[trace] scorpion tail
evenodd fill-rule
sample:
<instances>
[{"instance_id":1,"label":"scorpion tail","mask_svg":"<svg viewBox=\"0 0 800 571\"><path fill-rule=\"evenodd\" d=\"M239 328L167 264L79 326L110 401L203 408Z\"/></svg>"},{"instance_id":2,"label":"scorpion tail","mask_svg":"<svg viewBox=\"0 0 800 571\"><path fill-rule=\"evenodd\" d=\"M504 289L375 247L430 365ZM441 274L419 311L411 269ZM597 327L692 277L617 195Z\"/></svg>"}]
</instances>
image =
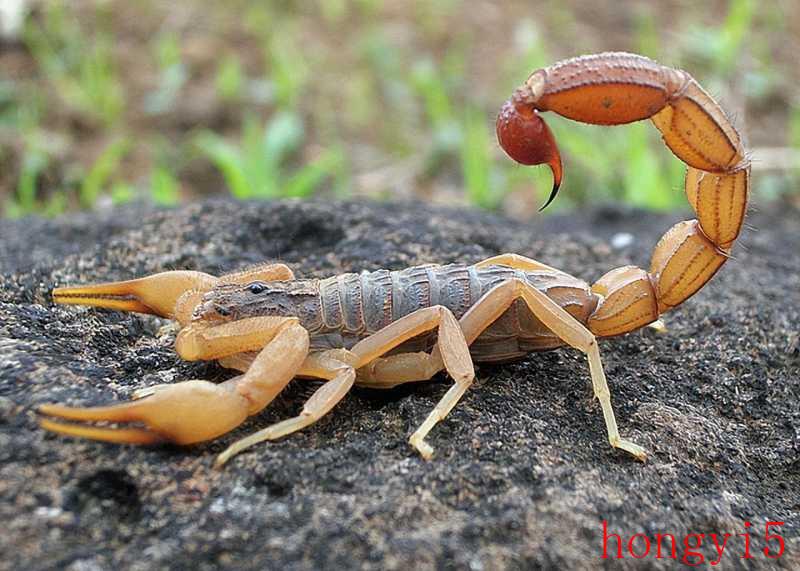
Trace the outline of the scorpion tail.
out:
<instances>
[{"instance_id":1,"label":"scorpion tail","mask_svg":"<svg viewBox=\"0 0 800 571\"><path fill-rule=\"evenodd\" d=\"M534 72L506 105L498 120L498 135L502 146L511 157L524 164L540 164L551 161L555 143L540 124L539 112L549 111L579 122L600 125L619 125L650 118L673 154L687 165L685 192L697 218L674 225L656 245L649 270L628 266L611 270L592 286L592 291L602 299L587 323L594 335L607 336L623 334L653 322L662 314L680 304L702 288L730 257L733 245L743 226L750 186L750 164L740 135L721 107L687 72L663 66L645 57L626 53L604 53L566 60Z\"/></svg>"}]
</instances>

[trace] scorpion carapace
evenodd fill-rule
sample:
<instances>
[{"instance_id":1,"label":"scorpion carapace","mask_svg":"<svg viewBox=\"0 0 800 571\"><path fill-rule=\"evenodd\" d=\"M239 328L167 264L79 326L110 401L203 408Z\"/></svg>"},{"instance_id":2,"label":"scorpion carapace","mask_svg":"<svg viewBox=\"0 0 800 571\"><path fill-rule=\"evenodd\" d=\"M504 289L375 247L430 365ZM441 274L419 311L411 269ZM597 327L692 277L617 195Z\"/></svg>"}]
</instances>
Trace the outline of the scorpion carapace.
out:
<instances>
[{"instance_id":1,"label":"scorpion carapace","mask_svg":"<svg viewBox=\"0 0 800 571\"><path fill-rule=\"evenodd\" d=\"M429 379L443 369L456 381L410 438L411 444L427 459L434 453L425 436L455 406L474 380L473 361L502 361L567 344L587 355L594 392L600 403L610 444L644 460L644 449L619 435L596 338L623 334L652 323L699 290L726 261L743 224L749 188L749 165L739 135L715 101L685 72L665 67L639 55L607 53L570 59L533 73L502 110L497 127L500 143L513 158L525 164L549 164L554 174L554 196L561 179L561 160L552 135L539 114L548 110L578 121L612 126L650 117L673 153L687 164L686 193L698 219L678 223L657 243L649 271L628 265L609 271L592 286L544 264L515 254L502 254L472 265L422 266L401 270L339 275L323 280L297 280L284 264L271 264L219 277L197 272L172 271L130 281L54 289L55 302L150 313L176 319L180 327L175 350L186 360L211 359L243 373L219 385L197 380L136 390L133 402L105 407L77 408L49 404L39 410L47 416L81 422L65 423L43 418L42 426L50 431L107 441L143 444L164 441L186 444L211 439L226 433L263 408L295 377L325 379L297 415L232 444L217 460L218 465L257 442L276 439L314 423L336 405L355 383L380 388ZM90 422L138 423L133 427L107 427Z\"/></svg>"}]
</instances>

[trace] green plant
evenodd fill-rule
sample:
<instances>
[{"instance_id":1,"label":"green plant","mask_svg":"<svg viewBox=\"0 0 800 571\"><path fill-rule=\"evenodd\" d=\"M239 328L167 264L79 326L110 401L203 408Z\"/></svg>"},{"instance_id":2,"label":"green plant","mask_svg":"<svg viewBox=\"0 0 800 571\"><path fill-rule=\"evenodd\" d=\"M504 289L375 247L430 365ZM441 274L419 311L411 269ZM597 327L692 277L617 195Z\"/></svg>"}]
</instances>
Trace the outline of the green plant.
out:
<instances>
[{"instance_id":1,"label":"green plant","mask_svg":"<svg viewBox=\"0 0 800 571\"><path fill-rule=\"evenodd\" d=\"M65 192L60 188L54 188L46 198L41 198L39 190L41 177L51 163L50 150L37 132L31 132L26 137L15 194L5 200L5 206L4 213L6 217L17 218L32 214L38 214L46 216L55 216L61 213L66 209L67 203Z\"/></svg>"},{"instance_id":2,"label":"green plant","mask_svg":"<svg viewBox=\"0 0 800 571\"><path fill-rule=\"evenodd\" d=\"M635 12L635 28L636 52L640 54L653 58L658 58L661 54L661 48L659 34L659 27L655 15L648 4L641 4Z\"/></svg>"},{"instance_id":3,"label":"green plant","mask_svg":"<svg viewBox=\"0 0 800 571\"><path fill-rule=\"evenodd\" d=\"M150 195L155 203L161 205L176 205L180 200L180 183L166 166L162 165L158 165L152 170L150 184Z\"/></svg>"},{"instance_id":4,"label":"green plant","mask_svg":"<svg viewBox=\"0 0 800 571\"><path fill-rule=\"evenodd\" d=\"M136 191L130 183L122 182L116 182L111 188L110 193L109 193L113 204L118 205L130 202L136 197Z\"/></svg>"},{"instance_id":5,"label":"green plant","mask_svg":"<svg viewBox=\"0 0 800 571\"><path fill-rule=\"evenodd\" d=\"M506 192L508 178L505 171L510 165L494 162L492 151L496 144L489 119L484 111L473 102L455 103L456 98L450 93L458 93L462 82L463 66L463 57L461 53L450 51L443 66L438 66L430 59L423 59L411 69L410 81L414 90L421 98L426 120L426 124L432 143L425 170L433 174L447 166L450 158L457 159L466 197L470 203L481 208L494 209L499 207ZM459 105L465 108L460 113L455 111Z\"/></svg>"},{"instance_id":6,"label":"green plant","mask_svg":"<svg viewBox=\"0 0 800 571\"><path fill-rule=\"evenodd\" d=\"M299 35L294 31L294 27L287 22L284 26L275 28L265 42L265 53L269 66L269 78L274 91L275 102L283 111L290 111L296 108L299 102L299 97L310 76L308 61L299 48Z\"/></svg>"},{"instance_id":7,"label":"green plant","mask_svg":"<svg viewBox=\"0 0 800 571\"><path fill-rule=\"evenodd\" d=\"M348 14L348 2L345 0L320 0L318 3L321 13L325 21L330 24L340 24Z\"/></svg>"},{"instance_id":8,"label":"green plant","mask_svg":"<svg viewBox=\"0 0 800 571\"><path fill-rule=\"evenodd\" d=\"M215 79L215 87L220 98L226 101L232 101L240 98L245 79L243 70L239 58L232 54L223 58L217 69Z\"/></svg>"},{"instance_id":9,"label":"green plant","mask_svg":"<svg viewBox=\"0 0 800 571\"><path fill-rule=\"evenodd\" d=\"M581 125L558 117L548 116L547 120L553 131L565 164L564 199L574 204L612 199L651 209L666 210L682 206L686 199L676 190L682 188L684 165L667 150L651 125L643 122L614 127L602 127Z\"/></svg>"},{"instance_id":10,"label":"green plant","mask_svg":"<svg viewBox=\"0 0 800 571\"><path fill-rule=\"evenodd\" d=\"M493 119L500 104L531 71L568 56L607 49L604 27L587 31L574 1L542 0L534 12L511 9L497 11L498 20L487 35L466 16L467 4L459 0L394 4L380 0L317 0L311 3L238 1L231 6L204 5L191 0L183 13L193 15L208 37L202 39L179 18L165 18L164 3L147 2L115 13L117 2L70 3L39 1L27 21L23 38L38 67L32 76L9 74L0 81L0 158L8 174L3 202L7 213L54 212L66 206L91 207L102 196L119 203L145 196L163 205L194 196L192 186L181 186L179 175L198 152L221 172L232 195L241 197L307 195L324 184L336 197L350 193L351 168L383 174L391 163L407 165L410 179L436 197L442 188L459 185L467 201L483 208L501 208L509 192L534 189L542 203L551 189L549 169L521 167L505 158L494 140ZM699 4L673 8L629 5L630 27L615 29L614 44L687 69L729 109L747 109L749 117L759 119L789 100L794 74L785 71L786 48L776 44L792 30L785 6L748 0L729 0L720 8ZM549 211L609 200L627 201L646 208L683 207L683 166L660 142L658 132L646 123L607 129L576 124L546 113L565 158L564 191ZM151 89L140 102L142 73L115 65L117 27L129 25L131 13L143 18L124 32L136 38L142 29L152 30L147 56L156 66ZM189 131L184 114L173 120L183 101L210 86L225 110L212 119L225 132ZM772 173L759 172L757 191L763 195L772 176L777 194L796 188L797 169ZM800 112L789 110L788 145L800 146ZM123 178L120 166L128 151L135 155L136 179ZM241 107L247 115L237 126L230 125L228 111ZM91 166L79 164L100 144L107 145ZM230 41L220 54L209 54L202 47ZM751 140L758 141L764 127L751 120ZM364 185L381 193L378 175ZM477 61L476 54L491 53L492 63ZM137 108L125 114L127 92ZM263 61L263 73L252 72L257 61ZM141 110L168 120L142 117Z\"/></svg>"},{"instance_id":11,"label":"green plant","mask_svg":"<svg viewBox=\"0 0 800 571\"><path fill-rule=\"evenodd\" d=\"M102 192L109 184L113 175L121 161L130 149L130 142L123 138L111 142L98 157L84 177L79 190L79 199L82 206L88 208L93 206Z\"/></svg>"},{"instance_id":12,"label":"green plant","mask_svg":"<svg viewBox=\"0 0 800 571\"><path fill-rule=\"evenodd\" d=\"M500 205L503 196L501 191L494 183L498 182L498 176L491 177L496 170L493 165L490 152L493 141L492 135L487 126L487 122L484 114L476 108L468 108L464 113L461 122L460 162L462 175L466 193L470 203L483 208L493 209Z\"/></svg>"},{"instance_id":13,"label":"green plant","mask_svg":"<svg viewBox=\"0 0 800 571\"><path fill-rule=\"evenodd\" d=\"M427 159L426 171L434 171L438 169L445 163L447 158L457 153L462 142L462 130L453 110L453 106L444 77L440 70L429 57L420 61L413 66L409 76L409 82L414 91L421 99L426 121L425 129L430 135L431 142L430 153Z\"/></svg>"},{"instance_id":14,"label":"green plant","mask_svg":"<svg viewBox=\"0 0 800 571\"><path fill-rule=\"evenodd\" d=\"M154 50L159 69L159 83L157 89L148 94L145 100L145 110L151 114L164 114L173 108L177 100L180 91L188 79L188 71L182 61L179 37L173 33L164 33L157 37Z\"/></svg>"},{"instance_id":15,"label":"green plant","mask_svg":"<svg viewBox=\"0 0 800 571\"><path fill-rule=\"evenodd\" d=\"M535 21L525 17L519 21L515 28L515 43L513 53L502 63L504 70L503 76L505 80L497 97L507 97L510 90L514 88L534 70L545 66L551 63L551 58L545 46L539 26Z\"/></svg>"},{"instance_id":16,"label":"green plant","mask_svg":"<svg viewBox=\"0 0 800 571\"><path fill-rule=\"evenodd\" d=\"M20 167L20 171L17 186L16 196L8 201L6 207L6 214L11 217L18 217L35 212L37 208L37 184L39 176L44 171L50 159L41 149L28 147L25 151Z\"/></svg>"},{"instance_id":17,"label":"green plant","mask_svg":"<svg viewBox=\"0 0 800 571\"><path fill-rule=\"evenodd\" d=\"M24 32L25 42L44 74L54 86L56 91L68 105L86 116L108 124L116 123L124 108L124 93L113 61L111 37L104 30L97 28L90 34L79 26L77 19L73 17L61 3L51 2L44 4L41 20L29 19Z\"/></svg>"},{"instance_id":18,"label":"green plant","mask_svg":"<svg viewBox=\"0 0 800 571\"><path fill-rule=\"evenodd\" d=\"M279 112L263 126L252 116L245 117L241 143L236 145L209 131L201 133L195 141L200 151L212 161L221 172L232 195L240 199L261 198L296 197L307 196L314 192L326 178L337 174L342 167L343 155L337 148L329 149L312 161L292 172L288 169L289 158L300 149L304 136L303 127L298 115L287 112Z\"/></svg>"},{"instance_id":19,"label":"green plant","mask_svg":"<svg viewBox=\"0 0 800 571\"><path fill-rule=\"evenodd\" d=\"M800 100L791 108L789 124L788 142L790 146L799 151L800 151Z\"/></svg>"},{"instance_id":20,"label":"green plant","mask_svg":"<svg viewBox=\"0 0 800 571\"><path fill-rule=\"evenodd\" d=\"M369 116L373 123L371 135L378 141L383 150L390 152L394 157L416 152L413 129L413 121L408 119L415 116L413 83L409 79L407 71L402 64L406 58L399 46L393 45L380 26L372 25L364 29L356 42L358 54L364 68L365 80L364 91L358 95L368 96L370 100L354 102L354 106L363 102L367 104L369 112L363 111L364 115Z\"/></svg>"},{"instance_id":21,"label":"green plant","mask_svg":"<svg viewBox=\"0 0 800 571\"><path fill-rule=\"evenodd\" d=\"M686 37L685 49L707 60L715 74L729 76L736 65L743 45L747 39L750 31L755 13L756 0L731 0L728 5L728 12L720 27L694 25L689 28Z\"/></svg>"},{"instance_id":22,"label":"green plant","mask_svg":"<svg viewBox=\"0 0 800 571\"><path fill-rule=\"evenodd\" d=\"M42 94L37 90L10 80L0 79L0 129L14 130L21 133L31 133L39 128L44 104Z\"/></svg>"}]
</instances>

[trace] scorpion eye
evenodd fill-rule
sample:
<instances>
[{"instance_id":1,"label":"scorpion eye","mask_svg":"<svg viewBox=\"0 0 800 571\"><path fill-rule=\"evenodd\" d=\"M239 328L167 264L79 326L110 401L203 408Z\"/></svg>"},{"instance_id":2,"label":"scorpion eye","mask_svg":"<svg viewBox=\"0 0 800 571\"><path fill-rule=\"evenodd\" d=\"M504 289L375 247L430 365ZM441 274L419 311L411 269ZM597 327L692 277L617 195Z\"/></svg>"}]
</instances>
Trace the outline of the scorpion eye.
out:
<instances>
[{"instance_id":1,"label":"scorpion eye","mask_svg":"<svg viewBox=\"0 0 800 571\"><path fill-rule=\"evenodd\" d=\"M257 295L263 293L267 289L265 284L259 282L255 282L247 285L247 290L251 293Z\"/></svg>"}]
</instances>

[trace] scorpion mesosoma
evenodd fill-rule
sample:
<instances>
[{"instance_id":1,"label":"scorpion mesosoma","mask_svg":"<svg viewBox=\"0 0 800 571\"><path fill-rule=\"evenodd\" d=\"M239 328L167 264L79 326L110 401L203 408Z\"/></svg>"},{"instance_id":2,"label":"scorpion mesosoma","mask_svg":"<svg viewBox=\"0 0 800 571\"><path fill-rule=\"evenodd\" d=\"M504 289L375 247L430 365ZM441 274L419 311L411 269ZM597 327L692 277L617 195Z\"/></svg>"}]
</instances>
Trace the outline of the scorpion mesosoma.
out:
<instances>
[{"instance_id":1,"label":"scorpion mesosoma","mask_svg":"<svg viewBox=\"0 0 800 571\"><path fill-rule=\"evenodd\" d=\"M78 408L47 404L39 409L44 415L81 422L68 423L42 419L42 426L51 431L106 441L141 444L169 441L185 445L222 436L268 405L289 381L298 376L325 380L295 417L279 422L234 443L216 459L218 466L255 443L277 439L316 422L339 402L354 384L383 388L428 379L443 369L456 381L409 439L425 459L434 453L425 437L453 408L474 380L473 361L503 361L568 344L587 355L594 392L603 412L610 444L644 460L645 450L619 435L596 338L620 335L648 325L698 291L726 261L743 224L749 187L749 164L739 135L719 106L688 73L660 65L645 57L623 53L605 53L570 59L534 72L502 108L497 120L498 141L508 154L522 164L549 164L554 177L552 200L561 182L561 161L553 136L539 114L547 110L584 123L614 125L650 118L673 153L688 165L684 190L698 218L676 224L658 242L648 271L631 265L611 270L591 286L545 264L514 254L502 254L473 265L422 266L403 270L340 275L326 279L296 279L287 265L271 264L219 277L192 271L170 271L131 281L53 289L54 301L174 317L180 326L175 350L186 360L215 360L243 373L218 385L197 379L135 391L132 402L104 407ZM85 423L97 421L140 424L113 428Z\"/></svg>"}]
</instances>

